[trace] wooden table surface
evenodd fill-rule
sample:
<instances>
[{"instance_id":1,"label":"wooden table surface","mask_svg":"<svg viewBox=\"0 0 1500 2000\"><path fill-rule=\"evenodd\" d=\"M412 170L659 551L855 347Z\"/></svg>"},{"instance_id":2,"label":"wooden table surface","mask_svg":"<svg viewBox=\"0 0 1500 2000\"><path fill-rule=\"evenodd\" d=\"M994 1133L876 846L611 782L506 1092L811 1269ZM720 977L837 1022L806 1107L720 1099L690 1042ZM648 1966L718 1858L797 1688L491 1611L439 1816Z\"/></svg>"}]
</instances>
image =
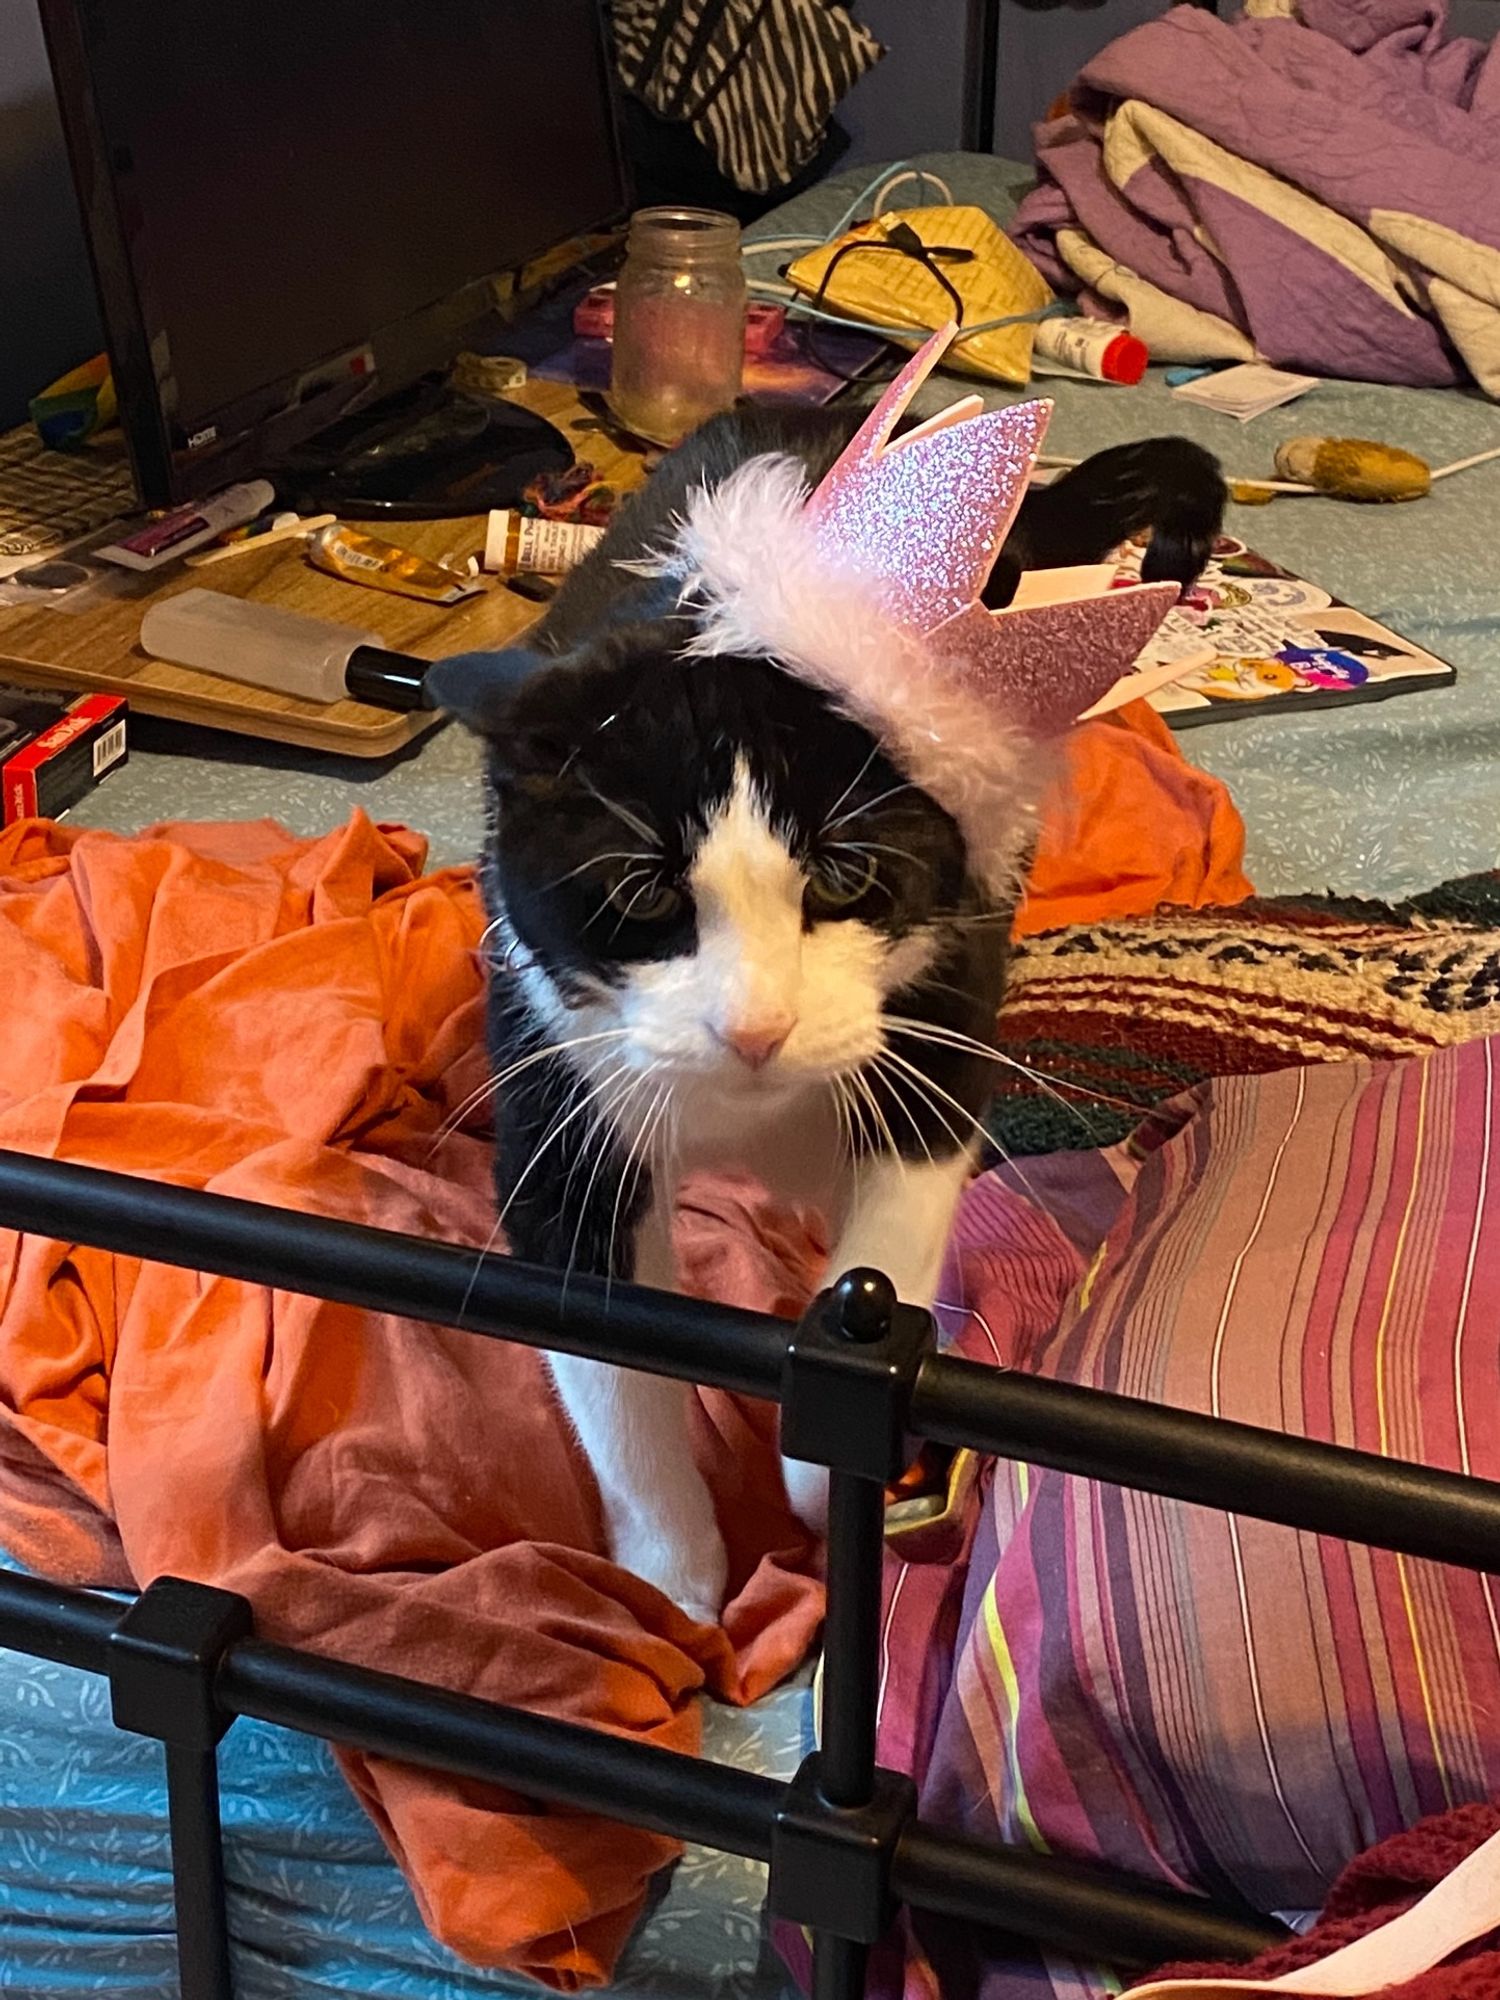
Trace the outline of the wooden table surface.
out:
<instances>
[{"instance_id":1,"label":"wooden table surface","mask_svg":"<svg viewBox=\"0 0 1500 2000\"><path fill-rule=\"evenodd\" d=\"M434 724L434 714L405 715L346 699L325 706L152 659L139 645L140 625L148 604L191 587L208 588L347 624L372 634L386 647L430 659L473 648L505 646L538 618L540 608L499 585L449 608L352 585L312 567L298 542L284 542L203 568L178 567L159 585L123 576L122 593L88 599L77 612L0 606L0 675L47 686L123 692L139 712L313 749L369 758L388 756ZM568 436L577 454L616 486L634 486L643 478L643 460L597 428L572 387L533 380L514 392L514 399L553 421ZM485 515L457 519L369 524L373 533L430 557L464 560L484 548Z\"/></svg>"}]
</instances>

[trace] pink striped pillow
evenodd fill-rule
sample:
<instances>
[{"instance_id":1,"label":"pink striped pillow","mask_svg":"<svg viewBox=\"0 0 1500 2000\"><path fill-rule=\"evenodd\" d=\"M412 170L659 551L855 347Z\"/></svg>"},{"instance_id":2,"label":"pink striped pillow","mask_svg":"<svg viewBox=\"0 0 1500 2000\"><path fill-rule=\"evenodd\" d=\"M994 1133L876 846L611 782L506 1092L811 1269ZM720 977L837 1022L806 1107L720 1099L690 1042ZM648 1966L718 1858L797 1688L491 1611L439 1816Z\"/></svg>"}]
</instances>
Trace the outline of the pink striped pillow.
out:
<instances>
[{"instance_id":1,"label":"pink striped pillow","mask_svg":"<svg viewBox=\"0 0 1500 2000\"><path fill-rule=\"evenodd\" d=\"M1313 1910L1344 1863L1373 1842L1457 1802L1500 1798L1500 1615L1490 1579L1005 1462L993 1468L969 1565L953 1665L921 1738L924 1813L966 1830L1111 1862L1179 1886L1237 1891L1262 1910ZM1487 1476L1500 1478L1500 1172L1489 1173L1497 1122L1494 1043L1476 1042L1403 1064L1350 1063L1212 1083L1182 1102L1182 1123L1142 1163L1132 1191L1055 1332L1004 1358L1049 1375ZM1016 1966L943 1973L942 1991L1014 1996L1027 1973ZM1056 1990L1104 1991L1086 1972L1055 1966ZM908 1991L932 1984L916 1952Z\"/></svg>"}]
</instances>

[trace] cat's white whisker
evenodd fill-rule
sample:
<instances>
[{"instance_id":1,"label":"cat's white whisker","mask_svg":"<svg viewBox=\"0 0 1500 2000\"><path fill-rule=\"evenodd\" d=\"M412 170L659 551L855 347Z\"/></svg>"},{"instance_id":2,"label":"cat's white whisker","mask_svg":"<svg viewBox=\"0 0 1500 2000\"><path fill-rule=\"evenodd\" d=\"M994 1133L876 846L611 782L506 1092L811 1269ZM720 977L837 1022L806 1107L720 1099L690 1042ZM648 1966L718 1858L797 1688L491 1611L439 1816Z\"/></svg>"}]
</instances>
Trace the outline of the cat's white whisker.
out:
<instances>
[{"instance_id":1,"label":"cat's white whisker","mask_svg":"<svg viewBox=\"0 0 1500 2000\"><path fill-rule=\"evenodd\" d=\"M851 1072L847 1080L851 1095L851 1105L857 1114L861 1136L867 1144L878 1142L880 1138L879 1125L873 1114L868 1083L862 1069Z\"/></svg>"},{"instance_id":2,"label":"cat's white whisker","mask_svg":"<svg viewBox=\"0 0 1500 2000\"><path fill-rule=\"evenodd\" d=\"M844 851L857 854L884 854L892 856L904 866L916 866L930 877L933 871L927 861L907 850L899 849L887 843L841 840L830 844L830 852Z\"/></svg>"},{"instance_id":3,"label":"cat's white whisker","mask_svg":"<svg viewBox=\"0 0 1500 2000\"><path fill-rule=\"evenodd\" d=\"M461 1328L472 1297L474 1288L485 1263L493 1252L503 1226L504 1214L498 1214L488 1237L479 1252L464 1291L456 1321L457 1326Z\"/></svg>"},{"instance_id":4,"label":"cat's white whisker","mask_svg":"<svg viewBox=\"0 0 1500 2000\"><path fill-rule=\"evenodd\" d=\"M970 1142L954 1128L941 1107L944 1102L956 1109L982 1133L984 1129L980 1121L946 1093L937 1088L918 1066L909 1062L894 1051L887 1049L875 1060L875 1071L882 1074L893 1095L900 1096L902 1082L924 1101L956 1147L963 1147Z\"/></svg>"},{"instance_id":5,"label":"cat's white whisker","mask_svg":"<svg viewBox=\"0 0 1500 2000\"><path fill-rule=\"evenodd\" d=\"M682 1145L682 1126L683 1108L681 1100L674 1087L671 1102L671 1127L668 1141L666 1158L669 1165L680 1157Z\"/></svg>"},{"instance_id":6,"label":"cat's white whisker","mask_svg":"<svg viewBox=\"0 0 1500 2000\"><path fill-rule=\"evenodd\" d=\"M589 1158L589 1148L597 1139L607 1120L597 1118L576 1148L565 1179L555 1220L563 1224L568 1213L572 1190L578 1174ZM620 1079L619 1071L613 1071L603 1080L595 1102L603 1104L607 1096L611 1100L603 1107L611 1115L630 1093L631 1085L625 1085L623 1096L615 1095ZM586 1079L580 1077L571 1096L576 1096Z\"/></svg>"},{"instance_id":7,"label":"cat's white whisker","mask_svg":"<svg viewBox=\"0 0 1500 2000\"><path fill-rule=\"evenodd\" d=\"M605 1257L606 1277L606 1297L613 1279L615 1247L622 1207L628 1210L634 1200L644 1168L642 1151L638 1145L626 1149L627 1157L622 1166L611 1216L609 1239ZM670 1089L670 1084L658 1083L652 1106L647 1114L648 1120ZM659 1073L664 1065L657 1061L641 1074L643 1083Z\"/></svg>"},{"instance_id":8,"label":"cat's white whisker","mask_svg":"<svg viewBox=\"0 0 1500 2000\"><path fill-rule=\"evenodd\" d=\"M636 1075L619 1100L597 1124L597 1141L593 1161L579 1206L578 1216L563 1277L561 1300L565 1307L568 1287L577 1262L579 1245L585 1223L588 1219L594 1189L612 1148L619 1142L619 1121L624 1110L649 1080L649 1070ZM628 1157L621 1167L622 1175L628 1162Z\"/></svg>"},{"instance_id":9,"label":"cat's white whisker","mask_svg":"<svg viewBox=\"0 0 1500 2000\"><path fill-rule=\"evenodd\" d=\"M561 1108L565 1112L578 1103L581 1094L587 1087L590 1081L589 1073L575 1072L570 1083ZM559 1201L550 1218L549 1227L561 1225L567 1210L567 1198L576 1166L576 1158L574 1166L570 1168Z\"/></svg>"},{"instance_id":10,"label":"cat's white whisker","mask_svg":"<svg viewBox=\"0 0 1500 2000\"><path fill-rule=\"evenodd\" d=\"M892 1061L909 1076L912 1086L927 1096L929 1106L942 1122L947 1123L936 1100L941 1100L969 1124L984 1143L994 1146L1021 1182L1033 1204L1041 1213L1050 1214L1051 1210L1024 1172L1018 1160L999 1144L981 1120L922 1071L894 1050L886 1049L877 1060L877 1065ZM961 1139L948 1128L957 1145L968 1145L969 1141Z\"/></svg>"},{"instance_id":11,"label":"cat's white whisker","mask_svg":"<svg viewBox=\"0 0 1500 2000\"><path fill-rule=\"evenodd\" d=\"M633 1167L632 1200L642 1175L648 1171L655 1177L658 1171L657 1146L662 1145L662 1169L666 1164L665 1141L668 1135L668 1124L674 1103L674 1085L668 1074L658 1085L653 1101L641 1123L635 1144L632 1149Z\"/></svg>"},{"instance_id":12,"label":"cat's white whisker","mask_svg":"<svg viewBox=\"0 0 1500 2000\"><path fill-rule=\"evenodd\" d=\"M910 781L905 781L892 787L868 801L862 801L837 817L824 820L824 831L828 832L866 813L872 812L886 802L904 792L917 789Z\"/></svg>"},{"instance_id":13,"label":"cat's white whisker","mask_svg":"<svg viewBox=\"0 0 1500 2000\"><path fill-rule=\"evenodd\" d=\"M455 1121L465 1115L467 1111L495 1093L517 1075L550 1057L561 1055L587 1043L619 1038L629 1032L622 1027L584 1036L566 1038L533 1050L486 1079L470 1093L453 1116Z\"/></svg>"},{"instance_id":14,"label":"cat's white whisker","mask_svg":"<svg viewBox=\"0 0 1500 2000\"><path fill-rule=\"evenodd\" d=\"M658 834L638 815L618 801L607 796L596 787L585 773L582 780L585 787L592 797L646 844L651 851L659 853L661 844Z\"/></svg>"},{"instance_id":15,"label":"cat's white whisker","mask_svg":"<svg viewBox=\"0 0 1500 2000\"><path fill-rule=\"evenodd\" d=\"M825 832L843 823L847 819L866 809L863 805L853 808L850 813L839 815L839 811L861 782L880 752L880 745L877 740L872 745L860 767L831 807L823 822L823 828Z\"/></svg>"},{"instance_id":16,"label":"cat's white whisker","mask_svg":"<svg viewBox=\"0 0 1500 2000\"><path fill-rule=\"evenodd\" d=\"M939 1041L955 1047L960 1051L1007 1064L1015 1060L995 1046L941 1023L933 1023L914 1017L885 1013L882 1018L883 1024L915 1037Z\"/></svg>"},{"instance_id":17,"label":"cat's white whisker","mask_svg":"<svg viewBox=\"0 0 1500 2000\"><path fill-rule=\"evenodd\" d=\"M607 1040L617 1040L627 1035L629 1030L622 1027L559 1041L533 1051L480 1084L446 1120L436 1136L427 1157L482 1103L498 1094L502 1087L524 1071L551 1057L563 1055L577 1048Z\"/></svg>"},{"instance_id":18,"label":"cat's white whisker","mask_svg":"<svg viewBox=\"0 0 1500 2000\"><path fill-rule=\"evenodd\" d=\"M576 1119L589 1113L621 1076L629 1072L631 1065L626 1061L604 1076L596 1079L579 1076L560 1111L533 1150L517 1180L512 1186L501 1209L501 1223L507 1219L522 1189L542 1160Z\"/></svg>"},{"instance_id":19,"label":"cat's white whisker","mask_svg":"<svg viewBox=\"0 0 1500 2000\"><path fill-rule=\"evenodd\" d=\"M625 1061L604 1077L597 1079L577 1102L575 1090L540 1142L536 1146L517 1180L512 1186L501 1210L501 1222L506 1219L522 1189L542 1159L569 1126L579 1117L590 1111L612 1084L629 1071L631 1065Z\"/></svg>"},{"instance_id":20,"label":"cat's white whisker","mask_svg":"<svg viewBox=\"0 0 1500 2000\"><path fill-rule=\"evenodd\" d=\"M425 1159L430 1161L444 1143L479 1106L498 1093L499 1086L494 1080L489 1080L475 1089L440 1126L427 1151Z\"/></svg>"},{"instance_id":21,"label":"cat's white whisker","mask_svg":"<svg viewBox=\"0 0 1500 2000\"><path fill-rule=\"evenodd\" d=\"M483 1265L494 1250L503 1225L503 1218L498 1215L484 1245L480 1250L465 1289L456 1320L457 1326L461 1328Z\"/></svg>"},{"instance_id":22,"label":"cat's white whisker","mask_svg":"<svg viewBox=\"0 0 1500 2000\"><path fill-rule=\"evenodd\" d=\"M937 1083L916 1064L893 1049L886 1048L877 1059L877 1065L892 1064L924 1092L928 1094L928 1100L936 1113L937 1102L947 1105L982 1138L989 1139L988 1131L980 1118L943 1087Z\"/></svg>"},{"instance_id":23,"label":"cat's white whisker","mask_svg":"<svg viewBox=\"0 0 1500 2000\"><path fill-rule=\"evenodd\" d=\"M1086 1128L1086 1122L1061 1093L1066 1092L1138 1118L1144 1117L1150 1109L1149 1105L1119 1097L1027 1064L1015 1058L1005 1057L1006 1065L1042 1089L1075 1114Z\"/></svg>"},{"instance_id":24,"label":"cat's white whisker","mask_svg":"<svg viewBox=\"0 0 1500 2000\"><path fill-rule=\"evenodd\" d=\"M875 1092L871 1073L863 1068L853 1073L855 1082L871 1114L875 1132L883 1144L883 1150L896 1160L904 1175L907 1164L897 1144L888 1117Z\"/></svg>"},{"instance_id":25,"label":"cat's white whisker","mask_svg":"<svg viewBox=\"0 0 1500 2000\"><path fill-rule=\"evenodd\" d=\"M857 1196L865 1160L879 1149L880 1136L870 1116L866 1095L857 1086L861 1079L857 1075L844 1077L840 1081L846 1116L850 1147L850 1169L854 1191Z\"/></svg>"},{"instance_id":26,"label":"cat's white whisker","mask_svg":"<svg viewBox=\"0 0 1500 2000\"><path fill-rule=\"evenodd\" d=\"M1046 1200L1041 1196L1021 1165L1020 1159L992 1135L987 1135L988 1143L994 1147L1004 1165L1020 1182L1033 1206L1042 1214L1052 1216L1052 1209Z\"/></svg>"},{"instance_id":27,"label":"cat's white whisker","mask_svg":"<svg viewBox=\"0 0 1500 2000\"><path fill-rule=\"evenodd\" d=\"M640 1156L637 1162L637 1181L643 1169L649 1169L653 1175L666 1172L668 1165L667 1146L671 1136L671 1115L674 1095L672 1083L669 1077L660 1088L646 1125ZM662 1148L660 1166L657 1161L658 1145Z\"/></svg>"},{"instance_id":28,"label":"cat's white whisker","mask_svg":"<svg viewBox=\"0 0 1500 2000\"><path fill-rule=\"evenodd\" d=\"M851 1170L857 1178L860 1162L867 1143L867 1136L862 1110L851 1082L846 1076L833 1079L837 1090L844 1130L847 1139Z\"/></svg>"},{"instance_id":29,"label":"cat's white whisker","mask_svg":"<svg viewBox=\"0 0 1500 2000\"><path fill-rule=\"evenodd\" d=\"M896 1086L895 1081L887 1074L886 1081L890 1094L899 1107L911 1129L929 1165L936 1165L929 1143L919 1121L908 1100L908 1094Z\"/></svg>"},{"instance_id":30,"label":"cat's white whisker","mask_svg":"<svg viewBox=\"0 0 1500 2000\"><path fill-rule=\"evenodd\" d=\"M613 861L653 864L660 859L659 850L649 851L634 850L630 851L614 850L592 854L574 868L546 883L540 893L548 893L594 868ZM486 932L485 936L498 924L504 921L503 916L496 919Z\"/></svg>"},{"instance_id":31,"label":"cat's white whisker","mask_svg":"<svg viewBox=\"0 0 1500 2000\"><path fill-rule=\"evenodd\" d=\"M653 889L661 886L660 870L653 867L644 871L638 870L627 875L615 887L612 900L617 899L622 889L639 876L645 875L626 906L620 910L612 937L617 937L621 928L644 898L650 894Z\"/></svg>"},{"instance_id":32,"label":"cat's white whisker","mask_svg":"<svg viewBox=\"0 0 1500 2000\"><path fill-rule=\"evenodd\" d=\"M652 872L651 867L641 867L628 872L617 881L612 883L600 903L582 925L581 930L587 933L614 903L621 890L636 880L649 882Z\"/></svg>"},{"instance_id":33,"label":"cat's white whisker","mask_svg":"<svg viewBox=\"0 0 1500 2000\"><path fill-rule=\"evenodd\" d=\"M1054 1077L1006 1052L954 1030L904 1017L886 1014L883 1018L886 1027L907 1037L995 1062L1022 1075L1051 1097L1087 1130L1087 1122L1078 1111L1060 1092L1068 1090L1116 1109L1138 1113L1142 1107L1064 1078Z\"/></svg>"},{"instance_id":34,"label":"cat's white whisker","mask_svg":"<svg viewBox=\"0 0 1500 2000\"><path fill-rule=\"evenodd\" d=\"M848 1116L846 1087L842 1078L836 1075L828 1079L828 1086L835 1111L841 1156L851 1164L854 1156L854 1144Z\"/></svg>"},{"instance_id":35,"label":"cat's white whisker","mask_svg":"<svg viewBox=\"0 0 1500 2000\"><path fill-rule=\"evenodd\" d=\"M582 1168L588 1169L582 1198L577 1205L574 1229L567 1260L564 1267L561 1297L566 1302L567 1288L577 1261L579 1244L598 1175L616 1139L613 1113L623 1106L645 1081L644 1075L637 1073L616 1104L610 1107L605 1116L596 1118L584 1136L568 1176L567 1187L571 1189L574 1178ZM567 1200L565 1196L562 1219L566 1222ZM607 1281L610 1275L607 1268L602 1272Z\"/></svg>"}]
</instances>

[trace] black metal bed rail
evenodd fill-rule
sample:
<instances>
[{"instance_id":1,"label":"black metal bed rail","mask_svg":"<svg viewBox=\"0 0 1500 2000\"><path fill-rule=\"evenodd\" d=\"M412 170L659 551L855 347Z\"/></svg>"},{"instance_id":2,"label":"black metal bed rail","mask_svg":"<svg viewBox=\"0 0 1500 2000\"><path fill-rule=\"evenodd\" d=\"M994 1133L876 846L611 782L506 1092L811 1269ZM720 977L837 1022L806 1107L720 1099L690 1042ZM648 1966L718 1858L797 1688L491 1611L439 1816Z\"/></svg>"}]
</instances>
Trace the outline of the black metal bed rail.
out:
<instances>
[{"instance_id":1,"label":"black metal bed rail","mask_svg":"<svg viewBox=\"0 0 1500 2000\"><path fill-rule=\"evenodd\" d=\"M875 1763L883 1491L924 1437L1436 1560L1500 1573L1500 1485L936 1354L930 1314L901 1304L878 1272L846 1273L795 1327L762 1315L476 1255L473 1250L0 1150L0 1225L752 1394L781 1403L784 1448L831 1472L822 1746L788 1783L260 1641L245 1600L204 1585L163 1577L130 1602L0 1574L0 1644L109 1676L115 1721L165 1745L182 2000L230 2000L232 1977L223 1879L215 1745L236 1716L252 1717L769 1862L772 1912L812 1932L814 2000L853 2000L864 1988L868 1954L902 1904L1134 1970L1173 1958L1246 1957L1285 1933L1256 1912L1138 1882L1113 1871L965 1838L921 1822L911 1781Z\"/></svg>"},{"instance_id":2,"label":"black metal bed rail","mask_svg":"<svg viewBox=\"0 0 1500 2000\"><path fill-rule=\"evenodd\" d=\"M246 1716L456 1775L523 1790L537 1797L762 1861L773 1860L780 1819L798 1803L795 1785L252 1639L231 1639L218 1655L201 1635L237 1622L241 1601L207 1587L162 1578L131 1604L21 1575L0 1574L0 1644L111 1677L120 1724L166 1741L174 1868L188 1871L179 1888L186 1994L227 1992L227 1940L219 1920L220 1841L211 1749L221 1722ZM1251 1915L1134 1882L1112 1871L1065 1864L956 1837L913 1820L902 1826L890 1861L895 1899L1057 1949L1077 1949L1082 1939L1100 1956L1130 1968L1175 1955L1242 1955L1278 1935ZM183 1671L208 1684L215 1721L205 1741L187 1735L196 1704L173 1675ZM167 1678L153 1691L138 1681L142 1646Z\"/></svg>"}]
</instances>

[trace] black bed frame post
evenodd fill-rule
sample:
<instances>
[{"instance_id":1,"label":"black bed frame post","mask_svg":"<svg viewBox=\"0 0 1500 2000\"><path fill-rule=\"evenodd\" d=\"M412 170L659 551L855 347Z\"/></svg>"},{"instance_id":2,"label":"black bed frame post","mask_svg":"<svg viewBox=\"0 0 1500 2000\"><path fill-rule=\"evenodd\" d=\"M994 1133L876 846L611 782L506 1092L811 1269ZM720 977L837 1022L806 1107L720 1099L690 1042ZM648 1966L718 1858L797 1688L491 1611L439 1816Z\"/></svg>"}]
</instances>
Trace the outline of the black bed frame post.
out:
<instances>
[{"instance_id":1,"label":"black bed frame post","mask_svg":"<svg viewBox=\"0 0 1500 2000\"><path fill-rule=\"evenodd\" d=\"M217 1668L231 1646L253 1630L249 1602L232 1593L175 1578L159 1578L136 1599L110 1636L107 1659L115 1725L156 1739L164 1745L181 2000L232 2000L216 1747L234 1717L221 1711L213 1691Z\"/></svg>"},{"instance_id":2,"label":"black bed frame post","mask_svg":"<svg viewBox=\"0 0 1500 2000\"><path fill-rule=\"evenodd\" d=\"M809 1927L813 1942L813 2000L859 2000L865 1989L868 1950L885 1934L894 1913L890 1879L899 1838L917 1809L912 1780L877 1766L876 1756L885 1483L899 1475L914 1454L906 1423L917 1373L934 1340L930 1315L899 1304L888 1278L869 1270L849 1272L815 1301L787 1348L781 1443L789 1456L828 1466L827 1605L823 1665L821 1749L804 1761L778 1814L772 1845L770 1904L773 1914Z\"/></svg>"}]
</instances>

